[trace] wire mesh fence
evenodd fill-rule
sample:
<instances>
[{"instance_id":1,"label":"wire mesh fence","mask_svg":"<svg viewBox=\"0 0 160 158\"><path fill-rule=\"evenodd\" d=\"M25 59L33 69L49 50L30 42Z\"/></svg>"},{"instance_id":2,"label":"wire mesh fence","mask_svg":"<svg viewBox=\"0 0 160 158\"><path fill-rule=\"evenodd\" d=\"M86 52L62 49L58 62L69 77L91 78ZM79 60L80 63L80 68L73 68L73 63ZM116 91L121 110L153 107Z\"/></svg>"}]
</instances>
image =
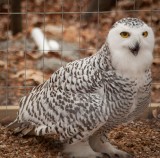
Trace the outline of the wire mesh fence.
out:
<instances>
[{"instance_id":1,"label":"wire mesh fence","mask_svg":"<svg viewBox=\"0 0 160 158\"><path fill-rule=\"evenodd\" d=\"M143 20L154 28L156 40L154 52L154 62L152 68L153 77L152 100L153 103L160 103L160 27L160 4L158 0L116 0L113 6L111 6L106 10L100 7L100 0L96 1L95 6L91 8L91 4L94 1L88 0L81 0L83 1L75 0L47 0L21 0L21 12L13 11L10 4L14 1L8 0L0 4L0 20L1 22L0 31L0 104L1 110L3 106L4 117L9 115L8 110L12 106L18 105L18 102L21 97L29 93L30 90L35 86L41 83L48 78L54 71L68 62L94 54L105 41L107 33L114 22L124 17L137 17ZM36 46L32 37L32 32L34 28L39 28L43 33L48 42L50 39L51 41L56 40L59 45L59 49L50 48L50 50L45 50L45 39L43 39L43 49L39 50ZM13 22L11 23L12 14L17 19L21 15L23 29L21 33L13 36L12 33Z\"/></svg>"}]
</instances>

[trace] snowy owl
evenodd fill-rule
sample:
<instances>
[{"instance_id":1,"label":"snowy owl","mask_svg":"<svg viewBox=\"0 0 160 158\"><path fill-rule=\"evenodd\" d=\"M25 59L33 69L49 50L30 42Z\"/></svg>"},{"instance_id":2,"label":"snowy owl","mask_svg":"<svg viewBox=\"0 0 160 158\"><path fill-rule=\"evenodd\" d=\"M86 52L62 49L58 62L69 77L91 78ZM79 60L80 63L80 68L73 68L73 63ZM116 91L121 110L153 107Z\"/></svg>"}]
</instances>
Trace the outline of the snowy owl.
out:
<instances>
[{"instance_id":1,"label":"snowy owl","mask_svg":"<svg viewBox=\"0 0 160 158\"><path fill-rule=\"evenodd\" d=\"M136 18L123 18L115 23L109 32L105 42L99 51L92 56L69 63L55 72L49 79L42 84L34 88L29 95L23 97L20 101L20 108L16 120L7 127L14 130L14 132L23 135L51 135L53 134L57 136L58 140L64 144L64 152L69 153L71 157L88 158L102 157L106 155L111 158L132 158L133 156L125 152L118 149L110 144L107 133L119 124L131 121L144 111L150 103L151 83L151 73L150 69L153 57L152 54L154 46L154 34L151 28L141 20Z\"/></svg>"}]
</instances>

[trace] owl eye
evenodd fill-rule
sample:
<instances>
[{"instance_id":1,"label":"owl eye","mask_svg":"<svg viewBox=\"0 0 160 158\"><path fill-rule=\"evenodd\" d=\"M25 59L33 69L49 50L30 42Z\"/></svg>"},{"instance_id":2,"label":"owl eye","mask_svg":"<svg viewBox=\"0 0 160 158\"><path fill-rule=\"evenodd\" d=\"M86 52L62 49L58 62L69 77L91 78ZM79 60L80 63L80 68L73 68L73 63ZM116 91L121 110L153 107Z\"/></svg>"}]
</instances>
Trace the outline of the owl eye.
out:
<instances>
[{"instance_id":1,"label":"owl eye","mask_svg":"<svg viewBox=\"0 0 160 158\"><path fill-rule=\"evenodd\" d=\"M126 38L128 38L130 35L130 33L126 32L122 32L120 33L121 37Z\"/></svg>"},{"instance_id":2,"label":"owl eye","mask_svg":"<svg viewBox=\"0 0 160 158\"><path fill-rule=\"evenodd\" d=\"M146 31L142 33L142 36L147 37L148 36L148 32Z\"/></svg>"}]
</instances>

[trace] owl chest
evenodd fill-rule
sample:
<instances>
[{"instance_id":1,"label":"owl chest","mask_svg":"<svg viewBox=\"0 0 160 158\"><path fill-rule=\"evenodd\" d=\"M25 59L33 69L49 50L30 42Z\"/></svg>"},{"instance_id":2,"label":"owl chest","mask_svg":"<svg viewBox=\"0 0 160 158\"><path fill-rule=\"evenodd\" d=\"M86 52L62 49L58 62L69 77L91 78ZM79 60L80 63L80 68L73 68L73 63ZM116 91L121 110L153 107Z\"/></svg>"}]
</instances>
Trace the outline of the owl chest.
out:
<instances>
[{"instance_id":1,"label":"owl chest","mask_svg":"<svg viewBox=\"0 0 160 158\"><path fill-rule=\"evenodd\" d=\"M133 99L133 103L129 111L129 114L136 115L138 115L144 111L148 106L150 102L151 90L151 79L145 78L141 81L138 81L137 84L136 91L135 95Z\"/></svg>"}]
</instances>

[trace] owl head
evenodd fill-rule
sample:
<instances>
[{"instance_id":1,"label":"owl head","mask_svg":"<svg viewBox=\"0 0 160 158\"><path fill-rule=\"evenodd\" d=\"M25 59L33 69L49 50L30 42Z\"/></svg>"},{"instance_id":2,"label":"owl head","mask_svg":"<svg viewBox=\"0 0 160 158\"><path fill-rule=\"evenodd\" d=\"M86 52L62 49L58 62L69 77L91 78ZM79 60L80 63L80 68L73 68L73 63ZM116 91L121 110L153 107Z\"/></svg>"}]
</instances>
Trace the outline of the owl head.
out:
<instances>
[{"instance_id":1,"label":"owl head","mask_svg":"<svg viewBox=\"0 0 160 158\"><path fill-rule=\"evenodd\" d=\"M152 29L145 23L141 20L136 18L123 18L115 23L109 32L107 39L107 41L111 56L111 61L114 68L121 73L125 75L136 76L134 77L138 76L142 74L151 66L153 58L152 51L153 53L154 43L154 34Z\"/></svg>"}]
</instances>

